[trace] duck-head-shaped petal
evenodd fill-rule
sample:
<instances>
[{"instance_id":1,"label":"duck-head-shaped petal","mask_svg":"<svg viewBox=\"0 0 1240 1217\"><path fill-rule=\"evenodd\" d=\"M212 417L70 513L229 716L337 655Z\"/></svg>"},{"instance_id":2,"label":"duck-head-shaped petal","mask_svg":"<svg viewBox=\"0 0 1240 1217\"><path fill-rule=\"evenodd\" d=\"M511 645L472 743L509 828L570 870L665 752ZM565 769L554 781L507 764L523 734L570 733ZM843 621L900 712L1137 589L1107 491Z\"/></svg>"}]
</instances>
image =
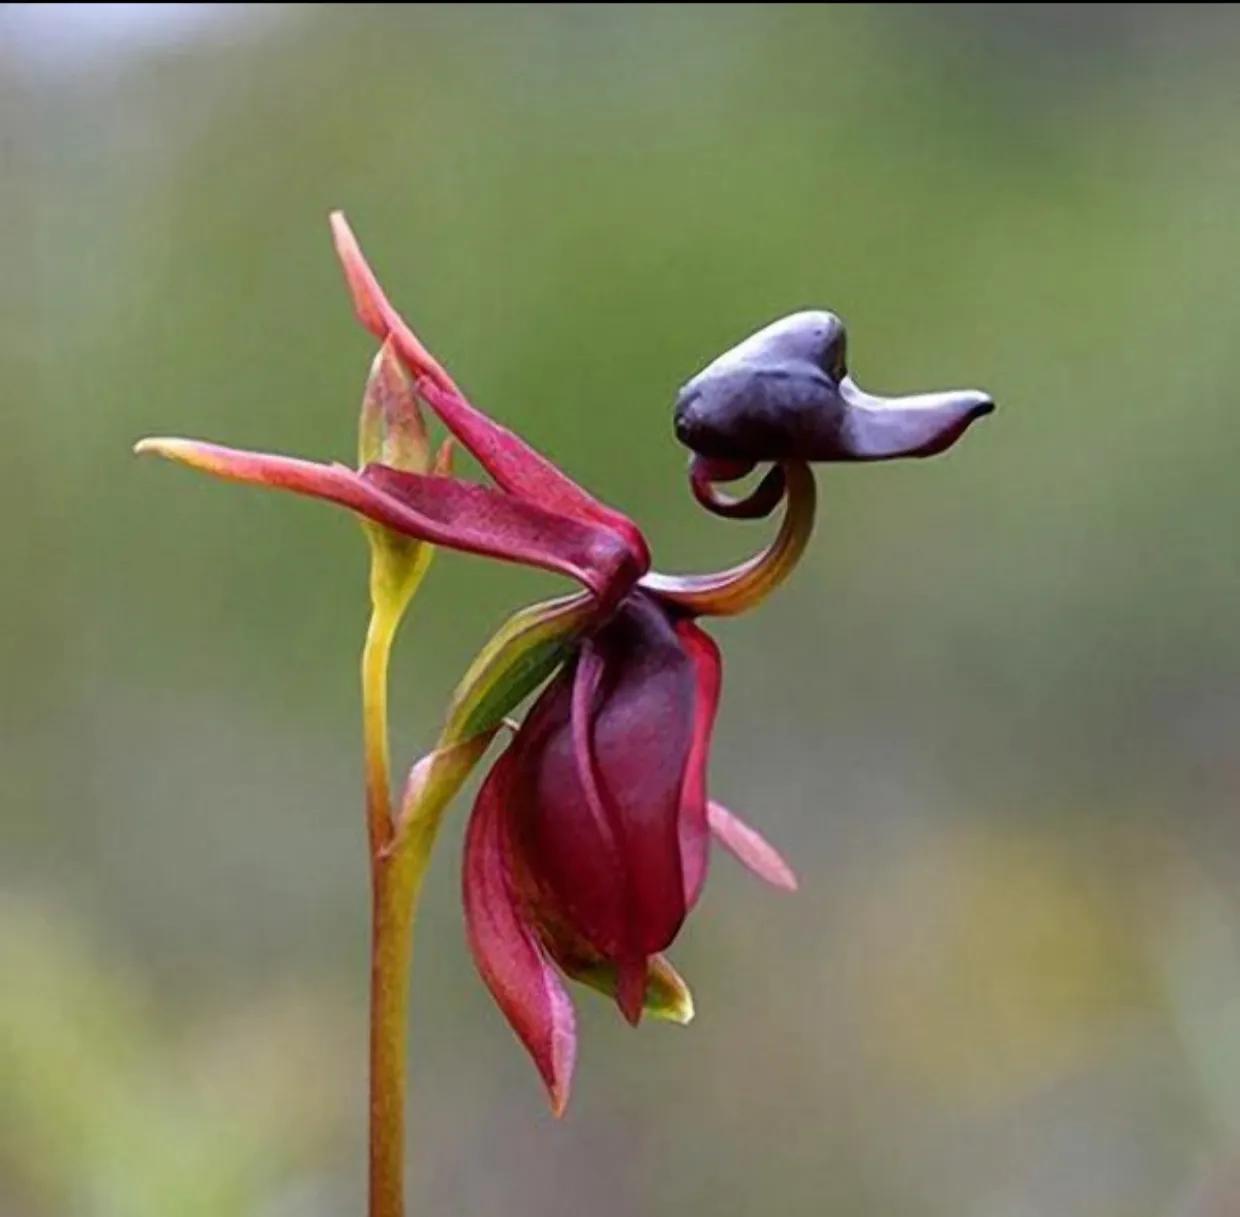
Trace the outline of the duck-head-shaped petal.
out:
<instances>
[{"instance_id":1,"label":"duck-head-shaped petal","mask_svg":"<svg viewBox=\"0 0 1240 1217\"><path fill-rule=\"evenodd\" d=\"M698 455L716 462L819 461L865 461L934 455L951 446L975 420L993 411L994 403L985 392L956 390L887 398L864 392L847 373L845 325L834 313L806 310L775 321L717 358L684 385L676 403L674 419L677 437Z\"/></svg>"}]
</instances>

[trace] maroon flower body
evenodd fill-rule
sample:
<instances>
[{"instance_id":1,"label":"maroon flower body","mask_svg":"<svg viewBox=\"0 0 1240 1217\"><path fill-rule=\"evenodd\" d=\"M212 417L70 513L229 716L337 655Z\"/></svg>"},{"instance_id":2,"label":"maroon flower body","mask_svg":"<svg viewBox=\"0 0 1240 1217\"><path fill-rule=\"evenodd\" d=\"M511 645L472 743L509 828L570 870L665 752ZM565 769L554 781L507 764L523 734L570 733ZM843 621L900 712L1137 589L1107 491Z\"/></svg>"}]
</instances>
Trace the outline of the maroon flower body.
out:
<instances>
[{"instance_id":1,"label":"maroon flower body","mask_svg":"<svg viewBox=\"0 0 1240 1217\"><path fill-rule=\"evenodd\" d=\"M464 895L472 948L483 976L541 1070L558 1109L566 1098L572 1062L572 1010L551 961L571 976L605 977L625 1017L636 1024L648 997L652 966L662 980L666 965L657 955L672 942L703 888L712 826L726 844L763 877L785 888L796 886L790 870L757 834L707 797L706 766L720 687L720 659L716 646L684 612L648 590L631 593L544 690L488 778L475 806L465 852Z\"/></svg>"},{"instance_id":2,"label":"maroon flower body","mask_svg":"<svg viewBox=\"0 0 1240 1217\"><path fill-rule=\"evenodd\" d=\"M941 453L994 404L982 392L962 391L886 400L864 394L846 374L843 325L830 313L810 312L777 321L715 361L684 386L675 410L676 433L694 452L690 479L699 502L723 516L764 516L786 499L784 523L769 549L745 564L715 575L675 577L649 573L590 634L540 696L479 794L465 852L464 896L471 943L481 973L546 1080L557 1112L566 1101L576 1047L572 1006L554 966L613 993L625 1017L635 1024L668 966L661 957L702 892L711 832L757 873L781 887L796 887L791 870L757 833L708 797L706 769L721 680L719 652L694 617L739 612L756 604L792 569L808 537L813 518L814 485L807 461L883 459ZM713 483L737 479L767 461L773 468L746 498L720 496Z\"/></svg>"}]
</instances>

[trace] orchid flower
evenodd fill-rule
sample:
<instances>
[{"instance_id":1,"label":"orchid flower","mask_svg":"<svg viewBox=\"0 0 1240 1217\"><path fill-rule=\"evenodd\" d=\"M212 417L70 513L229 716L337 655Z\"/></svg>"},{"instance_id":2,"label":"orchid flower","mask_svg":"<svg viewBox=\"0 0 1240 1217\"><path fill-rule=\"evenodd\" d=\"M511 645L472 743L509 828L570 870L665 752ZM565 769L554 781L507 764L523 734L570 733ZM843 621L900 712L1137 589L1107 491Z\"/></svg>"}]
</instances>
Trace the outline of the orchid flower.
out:
<instances>
[{"instance_id":1,"label":"orchid flower","mask_svg":"<svg viewBox=\"0 0 1240 1217\"><path fill-rule=\"evenodd\" d=\"M792 573L813 531L816 494L811 462L924 456L943 451L994 404L980 392L953 392L884 400L861 391L846 373L844 325L830 312L801 312L771 324L711 363L683 387L675 408L675 433L691 450L690 485L697 502L723 518L765 518L783 504L781 525L766 548L730 570L674 576L652 571L648 544L635 522L590 494L524 440L476 408L390 304L341 214L332 229L357 317L380 344L363 397L357 468L180 439L147 439L136 447L222 478L296 493L344 506L361 517L372 551L372 615L362 662L367 804L374 897L371 1039L371 1217L398 1217L402 1210L404 1048L412 926L431 848L448 805L501 728L514 732L480 788L465 835L463 894L469 942L482 977L540 1071L558 1115L567 1103L576 1053L574 1012L563 977L609 994L634 1025L643 1013L684 1024L694 1013L689 989L664 955L703 892L712 838L774 887L795 890L793 871L757 831L711 797L707 773L722 676L720 652L698 621L753 609ZM582 585L577 593L520 610L484 646L456 690L437 743L413 768L395 805L389 793L386 694L388 656L397 625L439 546L559 572ZM493 484L472 483L451 475L451 441L432 459L421 407L426 406L477 460ZM718 488L761 466L771 466L747 495L732 498ZM509 717L537 693L521 723Z\"/></svg>"},{"instance_id":2,"label":"orchid flower","mask_svg":"<svg viewBox=\"0 0 1240 1217\"><path fill-rule=\"evenodd\" d=\"M755 606L792 571L810 536L816 493L807 461L928 455L945 449L994 405L980 392L949 392L888 401L860 392L845 374L843 325L829 313L801 313L770 325L717 360L687 384L676 405L676 432L694 451L690 477L698 501L724 517L765 515L786 496L784 523L768 549L732 570L690 578L649 575L580 644L536 702L479 793L467 835L463 886L470 940L480 972L544 1078L556 1113L567 1103L576 1050L574 1011L559 972L613 994L625 1018L636 1025L643 1010L684 1023L693 1015L689 991L661 952L670 945L703 889L711 832L755 872L781 888L796 888L791 869L758 833L709 796L706 771L721 682L720 651L694 618L743 612ZM741 477L760 462L776 462L751 495L739 500L719 496L713 482Z\"/></svg>"}]
</instances>

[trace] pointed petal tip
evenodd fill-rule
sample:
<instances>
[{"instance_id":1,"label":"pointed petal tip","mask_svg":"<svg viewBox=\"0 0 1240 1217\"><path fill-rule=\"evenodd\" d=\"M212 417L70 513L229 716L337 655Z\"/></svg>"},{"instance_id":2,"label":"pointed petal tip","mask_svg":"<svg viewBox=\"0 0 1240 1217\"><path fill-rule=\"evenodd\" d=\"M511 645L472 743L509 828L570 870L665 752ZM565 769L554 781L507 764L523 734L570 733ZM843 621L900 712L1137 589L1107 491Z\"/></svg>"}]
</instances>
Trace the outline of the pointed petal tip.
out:
<instances>
[{"instance_id":1,"label":"pointed petal tip","mask_svg":"<svg viewBox=\"0 0 1240 1217\"><path fill-rule=\"evenodd\" d=\"M359 243L342 211L337 210L330 213L329 220L334 246L344 274L357 317L363 327L381 340L387 338L390 328L385 312L390 307L362 253Z\"/></svg>"},{"instance_id":2,"label":"pointed petal tip","mask_svg":"<svg viewBox=\"0 0 1240 1217\"><path fill-rule=\"evenodd\" d=\"M552 1115L557 1119L564 1119L570 1095L571 1088L567 1079L548 1085L548 1094Z\"/></svg>"},{"instance_id":3,"label":"pointed petal tip","mask_svg":"<svg viewBox=\"0 0 1240 1217\"><path fill-rule=\"evenodd\" d=\"M723 805L712 800L708 804L708 817L711 830L719 842L750 871L772 887L792 894L800 889L795 872L783 857L760 833Z\"/></svg>"},{"instance_id":4,"label":"pointed petal tip","mask_svg":"<svg viewBox=\"0 0 1240 1217\"><path fill-rule=\"evenodd\" d=\"M976 421L994 412L996 403L988 393L978 390L951 390L905 397L885 398L867 394L847 378L840 386L840 392L850 408L839 438L844 459L869 460L934 456L949 450Z\"/></svg>"},{"instance_id":5,"label":"pointed petal tip","mask_svg":"<svg viewBox=\"0 0 1240 1217\"><path fill-rule=\"evenodd\" d=\"M785 862L781 875L773 875L769 880L770 885L789 894L799 893L800 887L798 877Z\"/></svg>"},{"instance_id":6,"label":"pointed petal tip","mask_svg":"<svg viewBox=\"0 0 1240 1217\"><path fill-rule=\"evenodd\" d=\"M657 978L668 988L668 1000L656 1010L651 1011L654 1017L679 1026L687 1026L694 1020L696 1012L692 991L666 960L657 957L652 963L652 975L658 973Z\"/></svg>"},{"instance_id":7,"label":"pointed petal tip","mask_svg":"<svg viewBox=\"0 0 1240 1217\"><path fill-rule=\"evenodd\" d=\"M432 472L438 476L447 476L452 475L456 452L456 444L453 436L447 436L443 440L435 456Z\"/></svg>"},{"instance_id":8,"label":"pointed petal tip","mask_svg":"<svg viewBox=\"0 0 1240 1217\"><path fill-rule=\"evenodd\" d=\"M534 1062L544 1082L552 1114L557 1120L564 1117L571 1095L576 1059L576 1044L575 1021L570 999L563 996L568 1012L568 1026L558 1026L552 1037L549 1056L534 1053Z\"/></svg>"},{"instance_id":9,"label":"pointed petal tip","mask_svg":"<svg viewBox=\"0 0 1240 1217\"><path fill-rule=\"evenodd\" d=\"M515 892L505 818L515 754L510 750L495 764L480 790L466 832L463 860L462 886L468 941L478 970L507 1021L529 1053L545 1085L554 1115L561 1116L566 1108L575 1063L576 1037L574 1008Z\"/></svg>"},{"instance_id":10,"label":"pointed petal tip","mask_svg":"<svg viewBox=\"0 0 1240 1217\"><path fill-rule=\"evenodd\" d=\"M657 954L648 958L648 973L643 1005L644 1014L657 1021L685 1025L693 1021L695 1010L692 993L687 983L665 956ZM562 953L556 957L556 961L570 978L613 999L617 998L618 984L618 969L614 962L602 961L587 963Z\"/></svg>"},{"instance_id":11,"label":"pointed petal tip","mask_svg":"<svg viewBox=\"0 0 1240 1217\"><path fill-rule=\"evenodd\" d=\"M367 379L359 420L359 465L381 463L407 472L426 473L432 465L429 436L419 406L413 379L398 356L392 337L387 336L375 355Z\"/></svg>"},{"instance_id":12,"label":"pointed petal tip","mask_svg":"<svg viewBox=\"0 0 1240 1217\"><path fill-rule=\"evenodd\" d=\"M138 456L155 455L194 468L209 472L216 472L222 464L216 446L205 442L175 437L145 437L134 444L132 451Z\"/></svg>"},{"instance_id":13,"label":"pointed petal tip","mask_svg":"<svg viewBox=\"0 0 1240 1217\"><path fill-rule=\"evenodd\" d=\"M617 966L618 983L616 997L618 1007L628 1023L635 1028L640 1023L645 1001L647 974L647 960L643 959L619 962Z\"/></svg>"},{"instance_id":14,"label":"pointed petal tip","mask_svg":"<svg viewBox=\"0 0 1240 1217\"><path fill-rule=\"evenodd\" d=\"M653 1018L683 1026L688 1025L695 1016L694 1000L690 987L665 955L658 954L650 957L646 999L646 1010Z\"/></svg>"},{"instance_id":15,"label":"pointed petal tip","mask_svg":"<svg viewBox=\"0 0 1240 1217\"><path fill-rule=\"evenodd\" d=\"M150 454L165 455L177 445L186 442L162 437L144 437L132 445L132 452L136 455L146 455Z\"/></svg>"}]
</instances>

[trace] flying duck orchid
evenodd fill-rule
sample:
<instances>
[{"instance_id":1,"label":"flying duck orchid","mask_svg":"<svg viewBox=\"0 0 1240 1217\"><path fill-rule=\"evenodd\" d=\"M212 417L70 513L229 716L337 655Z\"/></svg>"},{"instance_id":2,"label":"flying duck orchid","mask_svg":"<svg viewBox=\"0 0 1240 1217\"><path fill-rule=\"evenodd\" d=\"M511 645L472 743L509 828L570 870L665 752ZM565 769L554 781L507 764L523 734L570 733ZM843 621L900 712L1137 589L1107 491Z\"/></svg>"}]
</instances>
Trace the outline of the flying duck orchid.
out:
<instances>
[{"instance_id":1,"label":"flying duck orchid","mask_svg":"<svg viewBox=\"0 0 1240 1217\"><path fill-rule=\"evenodd\" d=\"M216 476L329 501L361 516L372 548L372 619L363 660L367 803L375 900L372 979L371 1214L392 1217L401 1211L404 1045L410 936L424 869L446 807L504 726L513 734L483 782L465 833L463 896L469 942L482 977L542 1075L557 1114L567 1103L576 1052L574 1014L564 977L609 994L632 1024L643 1015L687 1023L694 1011L688 988L664 956L704 888L712 839L777 888L795 889L793 872L764 838L712 797L708 777L711 738L721 690L721 653L699 621L753 609L791 573L809 541L815 514L814 462L882 460L942 453L994 405L985 394L963 391L885 399L863 392L847 374L844 325L830 312L801 312L774 322L716 359L683 386L674 409L675 434L691 451L689 482L697 502L725 519L783 515L770 544L730 570L673 576L652 570L648 544L634 521L600 501L517 435L476 408L389 302L341 214L331 224L356 316L379 344L363 398L356 468L181 439L146 439L136 447ZM387 657L397 625L437 546L560 572L581 585L579 592L516 612L481 651L456 691L436 745L411 771L395 805L389 793L386 704ZM478 461L491 484L472 483L451 474L451 439L433 455L422 411L429 410ZM734 498L719 487L769 465L750 493ZM511 717L531 695L533 701L519 724Z\"/></svg>"}]
</instances>

